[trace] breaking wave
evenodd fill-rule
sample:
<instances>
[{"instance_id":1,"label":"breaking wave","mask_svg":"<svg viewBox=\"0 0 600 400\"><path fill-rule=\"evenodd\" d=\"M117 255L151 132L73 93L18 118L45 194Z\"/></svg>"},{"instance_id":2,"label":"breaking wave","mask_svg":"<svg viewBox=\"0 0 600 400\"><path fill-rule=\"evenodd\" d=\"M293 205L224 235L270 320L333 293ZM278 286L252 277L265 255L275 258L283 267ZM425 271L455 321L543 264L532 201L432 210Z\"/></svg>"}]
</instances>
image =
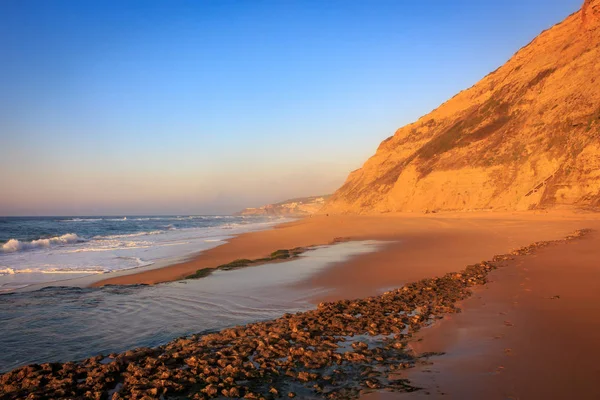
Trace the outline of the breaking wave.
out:
<instances>
[{"instance_id":1,"label":"breaking wave","mask_svg":"<svg viewBox=\"0 0 600 400\"><path fill-rule=\"evenodd\" d=\"M109 271L102 268L87 267L82 269L70 268L32 268L18 269L8 268L0 269L0 275L5 275L26 274L30 273L53 274L99 274L104 273Z\"/></svg>"},{"instance_id":2,"label":"breaking wave","mask_svg":"<svg viewBox=\"0 0 600 400\"><path fill-rule=\"evenodd\" d=\"M69 218L71 219L67 219L59 220L59 222L95 222L102 221L102 219L100 218Z\"/></svg>"},{"instance_id":3,"label":"breaking wave","mask_svg":"<svg viewBox=\"0 0 600 400\"><path fill-rule=\"evenodd\" d=\"M0 252L5 253L9 253L40 248L48 248L52 246L84 242L85 240L73 233L69 233L61 236L34 240L29 242L23 242L16 239L10 239L0 247Z\"/></svg>"},{"instance_id":4,"label":"breaking wave","mask_svg":"<svg viewBox=\"0 0 600 400\"><path fill-rule=\"evenodd\" d=\"M14 269L7 267L5 268L0 268L0 275L14 275L16 273Z\"/></svg>"},{"instance_id":5,"label":"breaking wave","mask_svg":"<svg viewBox=\"0 0 600 400\"><path fill-rule=\"evenodd\" d=\"M111 235L101 236L103 235L94 236L93 239L100 240L122 239L138 237L152 235L156 235L165 233L165 231L157 230L153 231L148 231L126 234L121 234Z\"/></svg>"}]
</instances>

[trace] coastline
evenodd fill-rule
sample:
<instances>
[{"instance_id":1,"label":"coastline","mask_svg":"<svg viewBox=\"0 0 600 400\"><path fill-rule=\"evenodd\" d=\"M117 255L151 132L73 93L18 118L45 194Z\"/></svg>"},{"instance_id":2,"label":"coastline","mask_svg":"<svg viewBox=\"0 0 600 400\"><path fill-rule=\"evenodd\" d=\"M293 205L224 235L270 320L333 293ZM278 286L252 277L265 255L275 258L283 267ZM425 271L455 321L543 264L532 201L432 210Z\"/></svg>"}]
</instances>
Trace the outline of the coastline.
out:
<instances>
[{"instance_id":1,"label":"coastline","mask_svg":"<svg viewBox=\"0 0 600 400\"><path fill-rule=\"evenodd\" d=\"M157 224L171 222L162 231L155 226L134 227L139 230L132 233L125 228L125 233L117 232L89 233L84 229L96 228L97 221L124 221L105 217L89 219L73 219L72 225L66 229L79 229L78 233L82 239L72 247L68 246L48 247L45 252L35 251L0 253L0 259L3 255L15 257L35 257L40 267L34 261L22 271L13 264L14 272L8 276L22 278L14 283L7 279L0 283L0 293L10 293L37 290L47 287L67 286L72 287L86 287L105 279L157 269L191 260L203 252L227 242L231 238L251 231L270 229L275 225L296 220L291 218L264 218L242 217L241 221L233 217L220 216L176 217L161 216L163 217L130 217L129 221L135 224L138 220L144 223ZM121 266L113 267L111 256L118 260L135 258L140 265L125 267ZM80 257L74 261L68 257L81 255L95 254L108 255L103 259ZM82 270L85 263L90 263L89 272ZM43 270L50 266L55 266L56 272ZM43 258L47 252L51 258L48 262ZM2 266L0 266L0 281L7 277L1 274ZM93 246L113 246L98 249ZM214 221L225 221L219 225ZM183 224L177 228L172 224ZM103 244L111 240L116 243ZM71 262L75 267L69 268Z\"/></svg>"},{"instance_id":2,"label":"coastline","mask_svg":"<svg viewBox=\"0 0 600 400\"><path fill-rule=\"evenodd\" d=\"M424 279L374 297L323 303L314 310L282 317L268 322L260 322L223 330L216 333L178 339L154 349L140 348L107 357L97 356L75 363L33 365L20 368L0 376L0 382L8 398L19 398L31 394L55 397L78 397L101 398L107 396L113 399L148 396L152 398L165 395L186 396L203 399L221 396L254 399L280 396L335 399L354 398L383 390L411 393L418 389L402 374L429 355L405 350L412 335L445 315L457 313L457 304L472 296L474 287L486 285L489 273L511 260L534 257L538 250L577 242L590 232L584 229L560 240L536 242L507 254L495 255L492 260L469 265L458 273L449 273L437 278Z\"/></svg>"},{"instance_id":3,"label":"coastline","mask_svg":"<svg viewBox=\"0 0 600 400\"><path fill-rule=\"evenodd\" d=\"M224 263L245 257L262 257L273 249L292 248L297 244L311 243L307 247L318 244L321 240L327 243L338 241L377 240L381 243L376 251L357 255L339 262L330 263L328 267L292 285L307 288L320 288L310 298L311 303L325 302L327 311L336 304L353 304L350 298L369 303L381 298L384 291L399 293L397 288L420 286L425 282L435 282L455 271L460 271L478 260L490 260L497 254L505 254L516 248L537 249L549 241L558 241L579 229L589 228L600 231L600 214L555 211L547 213L451 213L435 215L319 216L279 225L269 230L243 234L232 239L227 243L212 249L181 265L194 268L220 260ZM339 376L345 382L353 382L350 391L332 398L342 398L362 396L366 399L385 399L405 396L440 395L445 392L437 382L427 381L431 376L429 363L439 363L441 372L446 364L452 365L452 358L432 357L428 360L428 351L446 352L453 342L446 340L424 338L421 342L407 341L412 336L401 336L402 342L395 351L390 348L390 342L385 340L389 331L348 331L357 339L343 339L353 343L339 344L344 350L327 350L334 353L352 351L345 348L352 344L353 352L366 357L370 364L359 367L362 372L377 365L377 354L370 352L371 346L384 352L395 364L393 378L369 384L353 368ZM205 343L199 347L221 345L219 335L239 332L226 340L243 341L245 336L239 329L252 329L252 335L271 336L273 326L294 317L287 315L281 318L224 330L219 333L175 340L156 349L140 348L107 358L93 357L81 363L61 363L42 364L40 373L39 367L23 367L2 376L2 383L10 388L22 384L15 381L15 371L26 371L19 374L47 374L64 364L67 375L75 370L93 377L92 382L97 390L99 383L95 379L105 380L118 369L125 379L131 379L131 374L120 370L123 364L134 362L140 370L135 373L144 383L141 388L150 387L157 377L142 379L145 375L143 363L162 358L176 349L183 351L191 343ZM463 306L466 312L445 317L442 322L422 331L423 335L439 332L450 336L479 327L477 318L466 320L462 330L445 321L472 315L471 302L481 299L479 293L486 292L493 288L496 277L510 268L504 268L490 273L491 284L475 290L476 295L466 300L464 289L457 288L450 308L443 308L447 312ZM299 370L285 378L269 381L284 385L284 390L293 392L313 379L313 375L304 375L305 370ZM226 382L215 388L209 384L198 398L211 398L216 393L212 390L233 389ZM276 363L267 352L255 368L269 370ZM416 328L430 326L431 318L438 319L443 315L427 311ZM163 278L173 276L173 270L181 272L176 265L157 269ZM317 318L312 326L316 329L326 331L332 322ZM136 285L138 279L148 272L120 277ZM219 376L222 367L199 377L212 380ZM469 368L477 359L468 354L463 360ZM320 315L324 305L320 304L316 310L308 311L309 316ZM597 259L599 245L585 251ZM141 390L134 381L129 380L127 390ZM112 393L114 389L107 387L116 381L112 378L101 386ZM412 322L400 319L395 326L412 326ZM571 251L568 257L576 264L580 255ZM175 385L156 390L176 391L182 387ZM262 372L250 379L264 384ZM488 272L488 262L481 262L477 268L484 268L486 276ZM479 347L488 350L494 348L486 342ZM478 269L475 278L478 283L483 270ZM592 233L593 243L597 244L599 235ZM486 369L477 371L483 374L497 373ZM523 258L530 261L539 256L535 254ZM253 388L245 387L243 391L255 393ZM234 360L228 355L224 365ZM567 334L563 339L567 341L574 339ZM186 357L173 362L188 362ZM398 376L397 371L411 367ZM432 342L440 346L424 347ZM553 282L560 284L560 278L555 277ZM425 390L412 392L417 386ZM488 358L497 361L497 354ZM327 386L328 382L320 382L321 387ZM339 310L329 316L341 315ZM473 376L463 376L467 382ZM252 276L252 267L246 272ZM460 281L469 287L468 281ZM466 341L467 349L472 341ZM453 377L452 372L443 375ZM412 350L404 351L410 345ZM386 327L395 329L393 324ZM586 317L578 313L578 318ZM443 307L449 304L444 300Z\"/></svg>"},{"instance_id":4,"label":"coastline","mask_svg":"<svg viewBox=\"0 0 600 400\"><path fill-rule=\"evenodd\" d=\"M153 284L183 279L201 269L212 268L240 259L261 259L278 250L331 244L338 240L373 240L393 242L375 254L361 256L342 264L334 266L313 279L309 284L334 287L337 293L326 299L342 298L347 295L362 296L377 294L380 289L458 269L474 259L485 259L497 254L540 240L554 240L584 226L589 220L599 221L599 215L566 211L546 212L473 212L429 214L416 214L410 213L375 215L318 215L278 225L268 230L245 233L230 239L226 243L202 252L187 261L145 270L131 270L118 276L101 277L90 286L145 284ZM371 273L370 267L377 268L378 274ZM340 274L342 267L345 274Z\"/></svg>"},{"instance_id":5,"label":"coastline","mask_svg":"<svg viewBox=\"0 0 600 400\"><path fill-rule=\"evenodd\" d=\"M329 267L331 263L347 260L354 256L377 249L383 244L372 241L361 242L345 242L330 246L317 247L297 257L291 257L285 262L257 265L245 268L219 269L201 279L191 279L155 285L107 286L99 288L60 287L47 287L38 291L9 294L0 298L0 346L0 373L28 364L77 360L101 354L119 353L138 347L154 347L163 345L179 337L210 331L218 331L229 327L278 318L287 313L310 310L317 305L311 300L325 288L299 288L294 285ZM83 346L80 338L86 338Z\"/></svg>"}]
</instances>

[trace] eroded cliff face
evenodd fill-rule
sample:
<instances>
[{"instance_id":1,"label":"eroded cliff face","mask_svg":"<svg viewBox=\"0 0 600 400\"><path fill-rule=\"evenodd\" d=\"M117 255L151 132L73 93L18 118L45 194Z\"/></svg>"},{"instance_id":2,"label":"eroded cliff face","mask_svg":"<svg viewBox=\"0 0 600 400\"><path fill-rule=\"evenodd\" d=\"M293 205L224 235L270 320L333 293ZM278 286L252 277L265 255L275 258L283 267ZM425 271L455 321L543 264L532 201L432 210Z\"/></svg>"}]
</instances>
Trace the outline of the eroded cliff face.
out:
<instances>
[{"instance_id":1,"label":"eroded cliff face","mask_svg":"<svg viewBox=\"0 0 600 400\"><path fill-rule=\"evenodd\" d=\"M563 206L593 207L600 206L600 0L587 0L582 9L540 35L519 51L504 65L470 88L461 92L438 108L414 123L401 128L391 137L382 142L375 155L368 160L362 168L351 173L344 184L328 201L322 212L369 212L491 209L519 210Z\"/></svg>"},{"instance_id":2,"label":"eroded cliff face","mask_svg":"<svg viewBox=\"0 0 600 400\"><path fill-rule=\"evenodd\" d=\"M585 0L584 4L582 8L582 14L583 26L587 29L592 29L597 28L600 23L600 0Z\"/></svg>"}]
</instances>

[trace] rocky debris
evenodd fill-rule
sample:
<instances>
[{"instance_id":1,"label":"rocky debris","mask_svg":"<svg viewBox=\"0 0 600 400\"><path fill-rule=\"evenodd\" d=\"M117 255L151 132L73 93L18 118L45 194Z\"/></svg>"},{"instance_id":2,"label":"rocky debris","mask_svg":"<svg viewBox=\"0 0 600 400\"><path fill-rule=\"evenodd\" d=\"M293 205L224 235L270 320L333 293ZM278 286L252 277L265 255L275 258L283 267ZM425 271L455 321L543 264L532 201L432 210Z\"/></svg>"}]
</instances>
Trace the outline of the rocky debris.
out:
<instances>
[{"instance_id":1,"label":"rocky debris","mask_svg":"<svg viewBox=\"0 0 600 400\"><path fill-rule=\"evenodd\" d=\"M506 255L496 256L492 262L485 261L466 267L463 271L412 283L375 297L322 303L314 310L293 314L287 314L278 319L225 329L220 332L181 338L154 349L140 348L108 357L96 356L78 362L34 364L18 368L0 376L0 399L123 399L182 398L203 399L218 398L270 399L288 397L338 399L357 398L361 392L372 390L412 391L417 389L406 380L396 379L398 371L412 366L418 358L404 349L412 334L447 313L457 313L456 302L471 295L471 287L486 284L488 273L502 261L529 254L540 248L581 237L590 231L581 230L561 241L539 242Z\"/></svg>"}]
</instances>

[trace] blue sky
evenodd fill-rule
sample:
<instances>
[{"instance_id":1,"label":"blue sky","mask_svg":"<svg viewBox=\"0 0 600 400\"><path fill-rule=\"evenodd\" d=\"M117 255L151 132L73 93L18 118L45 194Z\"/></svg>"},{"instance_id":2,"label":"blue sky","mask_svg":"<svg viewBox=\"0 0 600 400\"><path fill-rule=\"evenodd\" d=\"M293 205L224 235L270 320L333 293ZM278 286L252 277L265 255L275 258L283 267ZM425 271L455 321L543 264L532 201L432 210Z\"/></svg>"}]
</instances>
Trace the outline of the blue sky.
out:
<instances>
[{"instance_id":1,"label":"blue sky","mask_svg":"<svg viewBox=\"0 0 600 400\"><path fill-rule=\"evenodd\" d=\"M495 69L539 33L580 8L582 0L502 0L361 1L349 0L313 1L59 1L2 0L0 10L0 215L227 213L242 208L294 197L332 192L375 151L379 142Z\"/></svg>"}]
</instances>

